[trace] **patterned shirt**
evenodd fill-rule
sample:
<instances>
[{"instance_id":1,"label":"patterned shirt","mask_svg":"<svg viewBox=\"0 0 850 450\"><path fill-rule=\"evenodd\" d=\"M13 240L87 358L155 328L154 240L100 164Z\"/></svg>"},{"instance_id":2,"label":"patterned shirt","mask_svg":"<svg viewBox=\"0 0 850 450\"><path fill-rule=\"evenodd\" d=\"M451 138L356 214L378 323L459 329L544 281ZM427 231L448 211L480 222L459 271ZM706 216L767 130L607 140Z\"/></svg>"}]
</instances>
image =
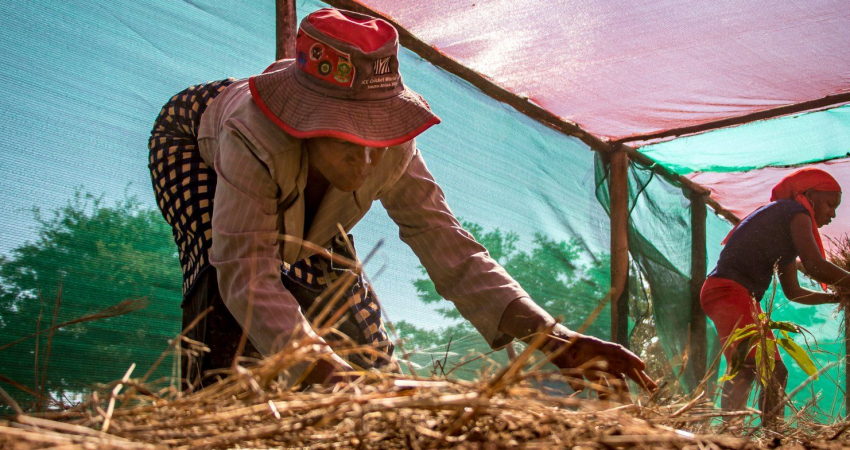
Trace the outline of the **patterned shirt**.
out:
<instances>
[{"instance_id":1,"label":"patterned shirt","mask_svg":"<svg viewBox=\"0 0 850 450\"><path fill-rule=\"evenodd\" d=\"M337 222L348 232L369 210L373 201L379 200L399 229L401 238L417 255L441 295L455 304L462 316L469 320L491 345L499 347L512 339L498 330L504 310L514 299L529 296L468 232L463 229L449 208L442 191L433 178L413 141L389 149L380 163L361 188L350 194L330 187L309 229L304 233L304 191L307 175L307 153L302 150L301 141L286 133L265 117L252 100L247 82L239 80L223 92L202 116L198 136L200 152L205 162L215 169L218 180L212 224L211 264L217 268L222 297L229 310L243 327L250 301L252 314L248 337L260 352L267 355L290 339L304 335L315 336L301 312L298 303L282 284L280 273L281 262L293 263L311 255L312 251L298 242L302 239L327 248L338 231ZM296 239L281 241L284 234Z\"/></svg>"}]
</instances>

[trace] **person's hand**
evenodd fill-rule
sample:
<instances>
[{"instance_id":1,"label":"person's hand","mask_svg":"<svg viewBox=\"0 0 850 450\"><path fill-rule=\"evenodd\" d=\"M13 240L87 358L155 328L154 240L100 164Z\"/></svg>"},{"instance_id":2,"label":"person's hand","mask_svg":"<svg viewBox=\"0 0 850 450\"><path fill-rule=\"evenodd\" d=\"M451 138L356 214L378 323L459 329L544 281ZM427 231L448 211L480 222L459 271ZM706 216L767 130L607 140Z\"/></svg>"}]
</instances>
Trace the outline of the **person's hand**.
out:
<instances>
[{"instance_id":1,"label":"person's hand","mask_svg":"<svg viewBox=\"0 0 850 450\"><path fill-rule=\"evenodd\" d=\"M619 391L625 388L625 378L631 379L647 391L657 390L657 384L645 373L646 365L637 355L617 344L574 332L561 325L556 325L543 350L552 355L552 363L559 367L565 374L579 380L570 383L575 390L581 390L584 386L580 379L585 378L596 388L611 387L613 391Z\"/></svg>"}]
</instances>

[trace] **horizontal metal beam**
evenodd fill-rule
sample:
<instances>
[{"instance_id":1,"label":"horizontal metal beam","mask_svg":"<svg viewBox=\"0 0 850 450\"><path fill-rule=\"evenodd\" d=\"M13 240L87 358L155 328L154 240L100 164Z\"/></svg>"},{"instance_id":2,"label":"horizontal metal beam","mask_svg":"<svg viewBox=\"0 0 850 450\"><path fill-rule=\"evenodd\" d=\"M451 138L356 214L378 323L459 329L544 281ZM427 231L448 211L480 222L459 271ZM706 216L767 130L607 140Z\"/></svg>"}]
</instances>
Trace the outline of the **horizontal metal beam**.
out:
<instances>
[{"instance_id":1,"label":"horizontal metal beam","mask_svg":"<svg viewBox=\"0 0 850 450\"><path fill-rule=\"evenodd\" d=\"M633 160L638 162L654 171L661 176L672 182L680 184L691 191L704 196L706 204L712 208L715 212L730 221L733 225L737 225L741 219L720 204L710 196L711 190L699 184L684 176L679 175L669 170L631 146L622 144L618 147L623 149L629 156Z\"/></svg>"},{"instance_id":2,"label":"horizontal metal beam","mask_svg":"<svg viewBox=\"0 0 850 450\"><path fill-rule=\"evenodd\" d=\"M615 144L655 141L680 136L697 134L723 128L746 124L756 121L770 119L794 114L826 109L842 105L850 102L850 92L827 96L822 98L755 112L735 117L713 121L691 126L665 130L657 132L624 138L611 142Z\"/></svg>"}]
</instances>

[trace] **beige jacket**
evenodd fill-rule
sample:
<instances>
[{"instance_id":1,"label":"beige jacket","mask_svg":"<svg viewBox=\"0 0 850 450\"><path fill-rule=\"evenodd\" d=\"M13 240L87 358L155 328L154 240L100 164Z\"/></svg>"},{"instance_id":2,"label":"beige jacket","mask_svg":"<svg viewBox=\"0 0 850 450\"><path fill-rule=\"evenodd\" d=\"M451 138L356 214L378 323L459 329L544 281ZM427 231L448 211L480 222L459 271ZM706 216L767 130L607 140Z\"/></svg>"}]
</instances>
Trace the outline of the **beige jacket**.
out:
<instances>
[{"instance_id":1,"label":"beige jacket","mask_svg":"<svg viewBox=\"0 0 850 450\"><path fill-rule=\"evenodd\" d=\"M301 141L289 135L265 117L253 101L246 81L239 81L220 94L203 114L198 134L200 155L218 174L212 229L211 263L217 270L221 295L229 310L244 328L249 298L253 303L249 337L259 352L269 355L291 338L297 328L313 334L295 299L283 286L280 273L281 260L291 264L311 255L311 251L297 243L280 241L279 234L287 234L327 248L338 231L337 222L349 231L368 211L373 201L380 200L392 219L399 227L401 239L412 248L442 296L455 304L462 316L469 320L491 345L498 347L511 339L497 330L503 313L510 302L527 294L458 222L412 141L389 149L380 164L359 190L349 194L329 187L310 228L304 237L304 192L307 176L307 153L302 150Z\"/></svg>"}]
</instances>

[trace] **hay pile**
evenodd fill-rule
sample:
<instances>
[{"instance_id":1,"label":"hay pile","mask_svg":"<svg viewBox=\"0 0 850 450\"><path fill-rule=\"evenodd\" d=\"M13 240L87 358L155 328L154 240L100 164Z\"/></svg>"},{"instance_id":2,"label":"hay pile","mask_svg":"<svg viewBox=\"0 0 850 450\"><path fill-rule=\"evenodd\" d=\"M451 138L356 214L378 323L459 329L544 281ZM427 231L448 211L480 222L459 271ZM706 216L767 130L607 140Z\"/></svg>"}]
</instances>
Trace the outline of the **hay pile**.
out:
<instances>
[{"instance_id":1,"label":"hay pile","mask_svg":"<svg viewBox=\"0 0 850 450\"><path fill-rule=\"evenodd\" d=\"M850 420L824 426L807 420L803 411L768 430L752 426L759 412L754 410L723 413L714 407L711 393L703 392L692 398L673 397L664 392L623 398L599 385L591 385L608 399L602 400L563 395L546 388L545 381L565 381L562 374L543 372L541 361L536 361L533 343L508 366L473 382L370 372L360 373L354 382L300 391L286 386L279 374L297 372L296 368L316 357L309 344L301 342L250 367L235 366L210 387L188 395L147 381L147 375L134 380L132 366L123 379L99 388L83 403L64 411L27 414L0 388L0 396L18 413L0 422L0 449L159 449L182 448L202 449L353 448L380 449L479 448L571 448L582 449L649 448L729 449L752 448L836 449L850 447ZM176 352L185 339L185 331L171 345ZM339 355L358 349L334 348Z\"/></svg>"},{"instance_id":2,"label":"hay pile","mask_svg":"<svg viewBox=\"0 0 850 450\"><path fill-rule=\"evenodd\" d=\"M185 396L168 387L155 391L153 385L143 385L128 376L99 389L87 401L69 410L27 416L22 411L10 420L0 421L0 448L20 450L40 449L281 448L366 448L370 449L483 448L574 448L597 449L622 448L762 448L805 443L807 448L839 448L850 443L843 438L846 427L797 427L746 436L743 432L720 434L707 423L722 414L700 396L688 402L671 403L645 397L623 403L548 394L539 382L559 375L520 371L523 356L485 381L472 382L423 379L367 372L352 383L301 391L286 388L273 374L293 368L284 361L304 360L305 354L295 350L264 360L252 368L239 368L211 387ZM755 413L750 411L727 414L727 420Z\"/></svg>"},{"instance_id":3,"label":"hay pile","mask_svg":"<svg viewBox=\"0 0 850 450\"><path fill-rule=\"evenodd\" d=\"M63 448L286 448L299 447L322 448L504 448L522 446L537 448L577 447L590 448L631 447L635 446L681 448L697 445L713 445L723 448L743 448L746 441L724 436L698 436L662 425L674 411L668 408L649 409L628 405L546 396L541 391L519 383L493 394L488 394L487 385L457 382L407 380L371 374L354 383L323 392L287 392L272 388L257 393L249 387L250 382L233 377L212 388L184 398L169 400L138 396L133 406L117 408L108 416L106 402L92 402L71 412L46 414L43 418L21 415L12 422L0 423L0 442L5 449ZM99 431L108 419L110 424L106 433Z\"/></svg>"}]
</instances>

